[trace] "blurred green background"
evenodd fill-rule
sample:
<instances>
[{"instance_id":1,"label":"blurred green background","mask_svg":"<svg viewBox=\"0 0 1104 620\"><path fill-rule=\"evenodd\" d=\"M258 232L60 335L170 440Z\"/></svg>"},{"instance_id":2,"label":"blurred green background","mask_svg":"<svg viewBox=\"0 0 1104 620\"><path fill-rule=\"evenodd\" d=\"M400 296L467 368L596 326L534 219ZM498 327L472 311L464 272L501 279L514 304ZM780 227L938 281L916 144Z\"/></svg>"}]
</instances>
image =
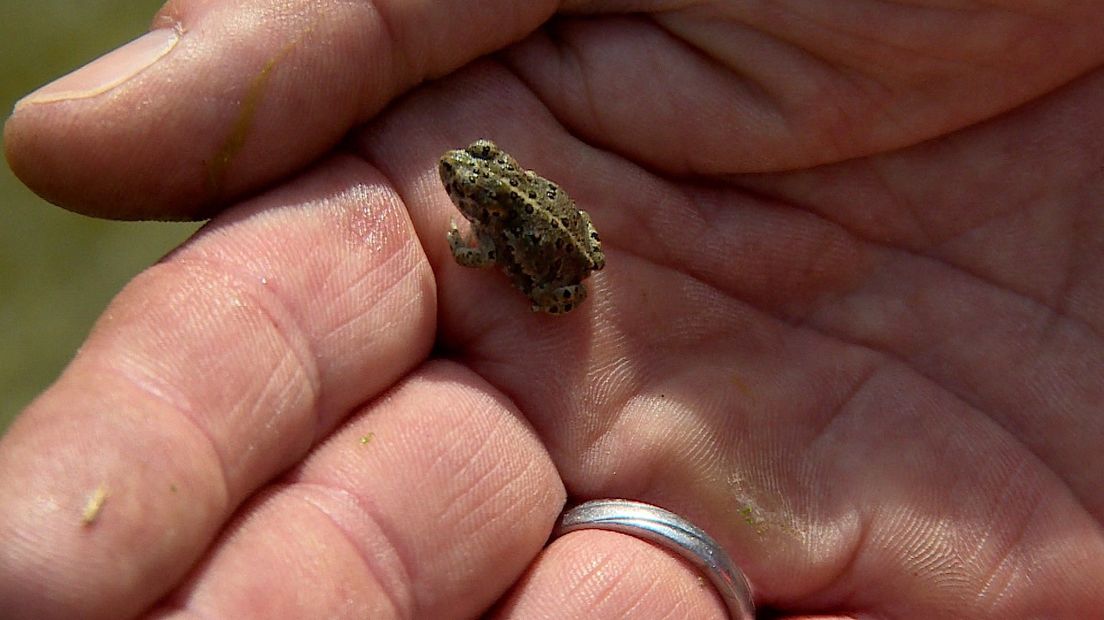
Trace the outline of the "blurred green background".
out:
<instances>
[{"instance_id":1,"label":"blurred green background","mask_svg":"<svg viewBox=\"0 0 1104 620\"><path fill-rule=\"evenodd\" d=\"M111 297L131 278L192 233L198 224L136 223L102 221L70 213L41 200L16 179L5 161L0 172L0 435L23 407L57 377ZM0 108L6 120L15 101L30 91L145 32L160 2L147 0L0 0Z\"/></svg>"}]
</instances>

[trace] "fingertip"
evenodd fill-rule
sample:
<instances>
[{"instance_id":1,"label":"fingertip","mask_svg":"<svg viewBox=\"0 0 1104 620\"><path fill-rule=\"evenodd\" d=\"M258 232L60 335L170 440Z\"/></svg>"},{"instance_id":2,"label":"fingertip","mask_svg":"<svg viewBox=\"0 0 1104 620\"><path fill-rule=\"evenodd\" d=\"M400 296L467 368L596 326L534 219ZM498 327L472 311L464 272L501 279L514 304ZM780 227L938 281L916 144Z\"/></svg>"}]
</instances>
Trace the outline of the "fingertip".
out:
<instances>
[{"instance_id":1,"label":"fingertip","mask_svg":"<svg viewBox=\"0 0 1104 620\"><path fill-rule=\"evenodd\" d=\"M497 618L557 617L562 618L726 618L727 614L723 603L709 581L683 560L633 536L609 531L587 530L568 534L552 543L542 554L498 610Z\"/></svg>"},{"instance_id":2,"label":"fingertip","mask_svg":"<svg viewBox=\"0 0 1104 620\"><path fill-rule=\"evenodd\" d=\"M191 3L181 3L157 18L154 30L31 93L17 103L5 128L6 154L17 177L48 201L82 214L119 219L204 219L234 200L258 190L310 163L335 145L359 117L364 93L373 79L356 61L377 52L381 37L361 34L350 24L365 22L364 10L351 5L280 15L280 8L261 3L250 6Z\"/></svg>"},{"instance_id":3,"label":"fingertip","mask_svg":"<svg viewBox=\"0 0 1104 620\"><path fill-rule=\"evenodd\" d=\"M16 102L13 114L31 105L91 97L107 92L139 74L172 51L180 40L180 34L173 28L160 28L149 32L79 68L39 88Z\"/></svg>"}]
</instances>

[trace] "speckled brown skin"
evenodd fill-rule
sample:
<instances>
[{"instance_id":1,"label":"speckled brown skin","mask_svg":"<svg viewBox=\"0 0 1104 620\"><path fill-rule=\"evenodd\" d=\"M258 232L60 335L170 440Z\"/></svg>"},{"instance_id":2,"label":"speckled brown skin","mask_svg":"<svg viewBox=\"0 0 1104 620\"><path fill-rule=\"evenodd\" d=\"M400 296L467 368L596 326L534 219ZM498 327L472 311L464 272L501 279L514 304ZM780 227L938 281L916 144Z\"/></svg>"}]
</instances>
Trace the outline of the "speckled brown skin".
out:
<instances>
[{"instance_id":1,"label":"speckled brown skin","mask_svg":"<svg viewBox=\"0 0 1104 620\"><path fill-rule=\"evenodd\" d=\"M470 267L486 267L496 263L510 276L514 285L532 301L532 310L561 315L577 307L586 298L586 289L582 282L591 272L603 268L605 261L599 237L586 212L578 209L572 199L556 184L520 167L514 159L489 140L478 140L464 149L447 151L440 161L439 172L447 193L471 225L471 236L463 237L453 221L448 236L451 250L458 263Z\"/></svg>"}]
</instances>

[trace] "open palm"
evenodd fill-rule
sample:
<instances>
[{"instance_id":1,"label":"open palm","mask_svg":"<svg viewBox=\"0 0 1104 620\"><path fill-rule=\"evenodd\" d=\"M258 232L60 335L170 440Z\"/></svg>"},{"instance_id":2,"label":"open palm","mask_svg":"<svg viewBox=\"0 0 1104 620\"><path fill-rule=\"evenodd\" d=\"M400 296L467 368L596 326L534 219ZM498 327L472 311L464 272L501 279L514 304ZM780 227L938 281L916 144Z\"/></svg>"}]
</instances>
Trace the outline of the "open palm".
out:
<instances>
[{"instance_id":1,"label":"open palm","mask_svg":"<svg viewBox=\"0 0 1104 620\"><path fill-rule=\"evenodd\" d=\"M20 106L5 131L11 165L38 192L76 210L112 217L192 217L220 209L212 224L121 292L63 377L28 409L0 444L0 601L27 617L200 613L214 617L473 616L636 617L719 615L719 602L680 561L620 533L584 532L544 545L565 498L624 497L660 504L696 522L720 540L748 575L759 605L787 614L957 617L1075 616L1103 602L1104 430L1104 217L1100 210L1104 82L1099 10L1070 3L1043 16L1008 6L877 3L645 3L654 13L626 16L596 3L464 2L229 6L177 1L158 20L182 24L180 41L153 66L105 93ZM500 273L462 269L453 262L444 236L454 209L434 175L440 152L486 136L569 191L602 233L608 266L589 281L590 299L565 318L536 314ZM90 494L103 505L82 522Z\"/></svg>"}]
</instances>

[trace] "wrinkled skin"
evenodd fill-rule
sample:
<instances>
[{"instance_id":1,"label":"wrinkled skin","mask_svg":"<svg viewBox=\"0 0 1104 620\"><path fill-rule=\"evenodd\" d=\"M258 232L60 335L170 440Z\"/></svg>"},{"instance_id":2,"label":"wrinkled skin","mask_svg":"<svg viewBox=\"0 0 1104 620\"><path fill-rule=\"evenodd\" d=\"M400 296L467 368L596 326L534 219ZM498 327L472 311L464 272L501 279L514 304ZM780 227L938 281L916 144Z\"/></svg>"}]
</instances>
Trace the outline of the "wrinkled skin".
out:
<instances>
[{"instance_id":1,"label":"wrinkled skin","mask_svg":"<svg viewBox=\"0 0 1104 620\"><path fill-rule=\"evenodd\" d=\"M101 95L20 105L4 130L8 161L33 190L71 209L102 216L184 218L217 212L209 227L121 291L61 379L29 407L0 443L0 602L13 617L124 617L133 615L427 617L530 617L552 609L561 617L724 617L718 600L687 565L630 536L590 531L544 543L565 498L628 497L656 503L689 517L721 541L750 578L758 605L788 617L1080 617L1104 605L1104 346L1104 119L1104 16L1093 2L1040 3L752 2L419 2L211 3L183 0L166 7L154 25L177 24L184 36L158 63ZM496 274L459 268L443 240L453 208L434 176L439 153L485 135L566 188L602 231L607 268L590 279L588 304L565 318L537 316ZM108 493L93 524L81 524L81 511L97 487Z\"/></svg>"}]
</instances>

